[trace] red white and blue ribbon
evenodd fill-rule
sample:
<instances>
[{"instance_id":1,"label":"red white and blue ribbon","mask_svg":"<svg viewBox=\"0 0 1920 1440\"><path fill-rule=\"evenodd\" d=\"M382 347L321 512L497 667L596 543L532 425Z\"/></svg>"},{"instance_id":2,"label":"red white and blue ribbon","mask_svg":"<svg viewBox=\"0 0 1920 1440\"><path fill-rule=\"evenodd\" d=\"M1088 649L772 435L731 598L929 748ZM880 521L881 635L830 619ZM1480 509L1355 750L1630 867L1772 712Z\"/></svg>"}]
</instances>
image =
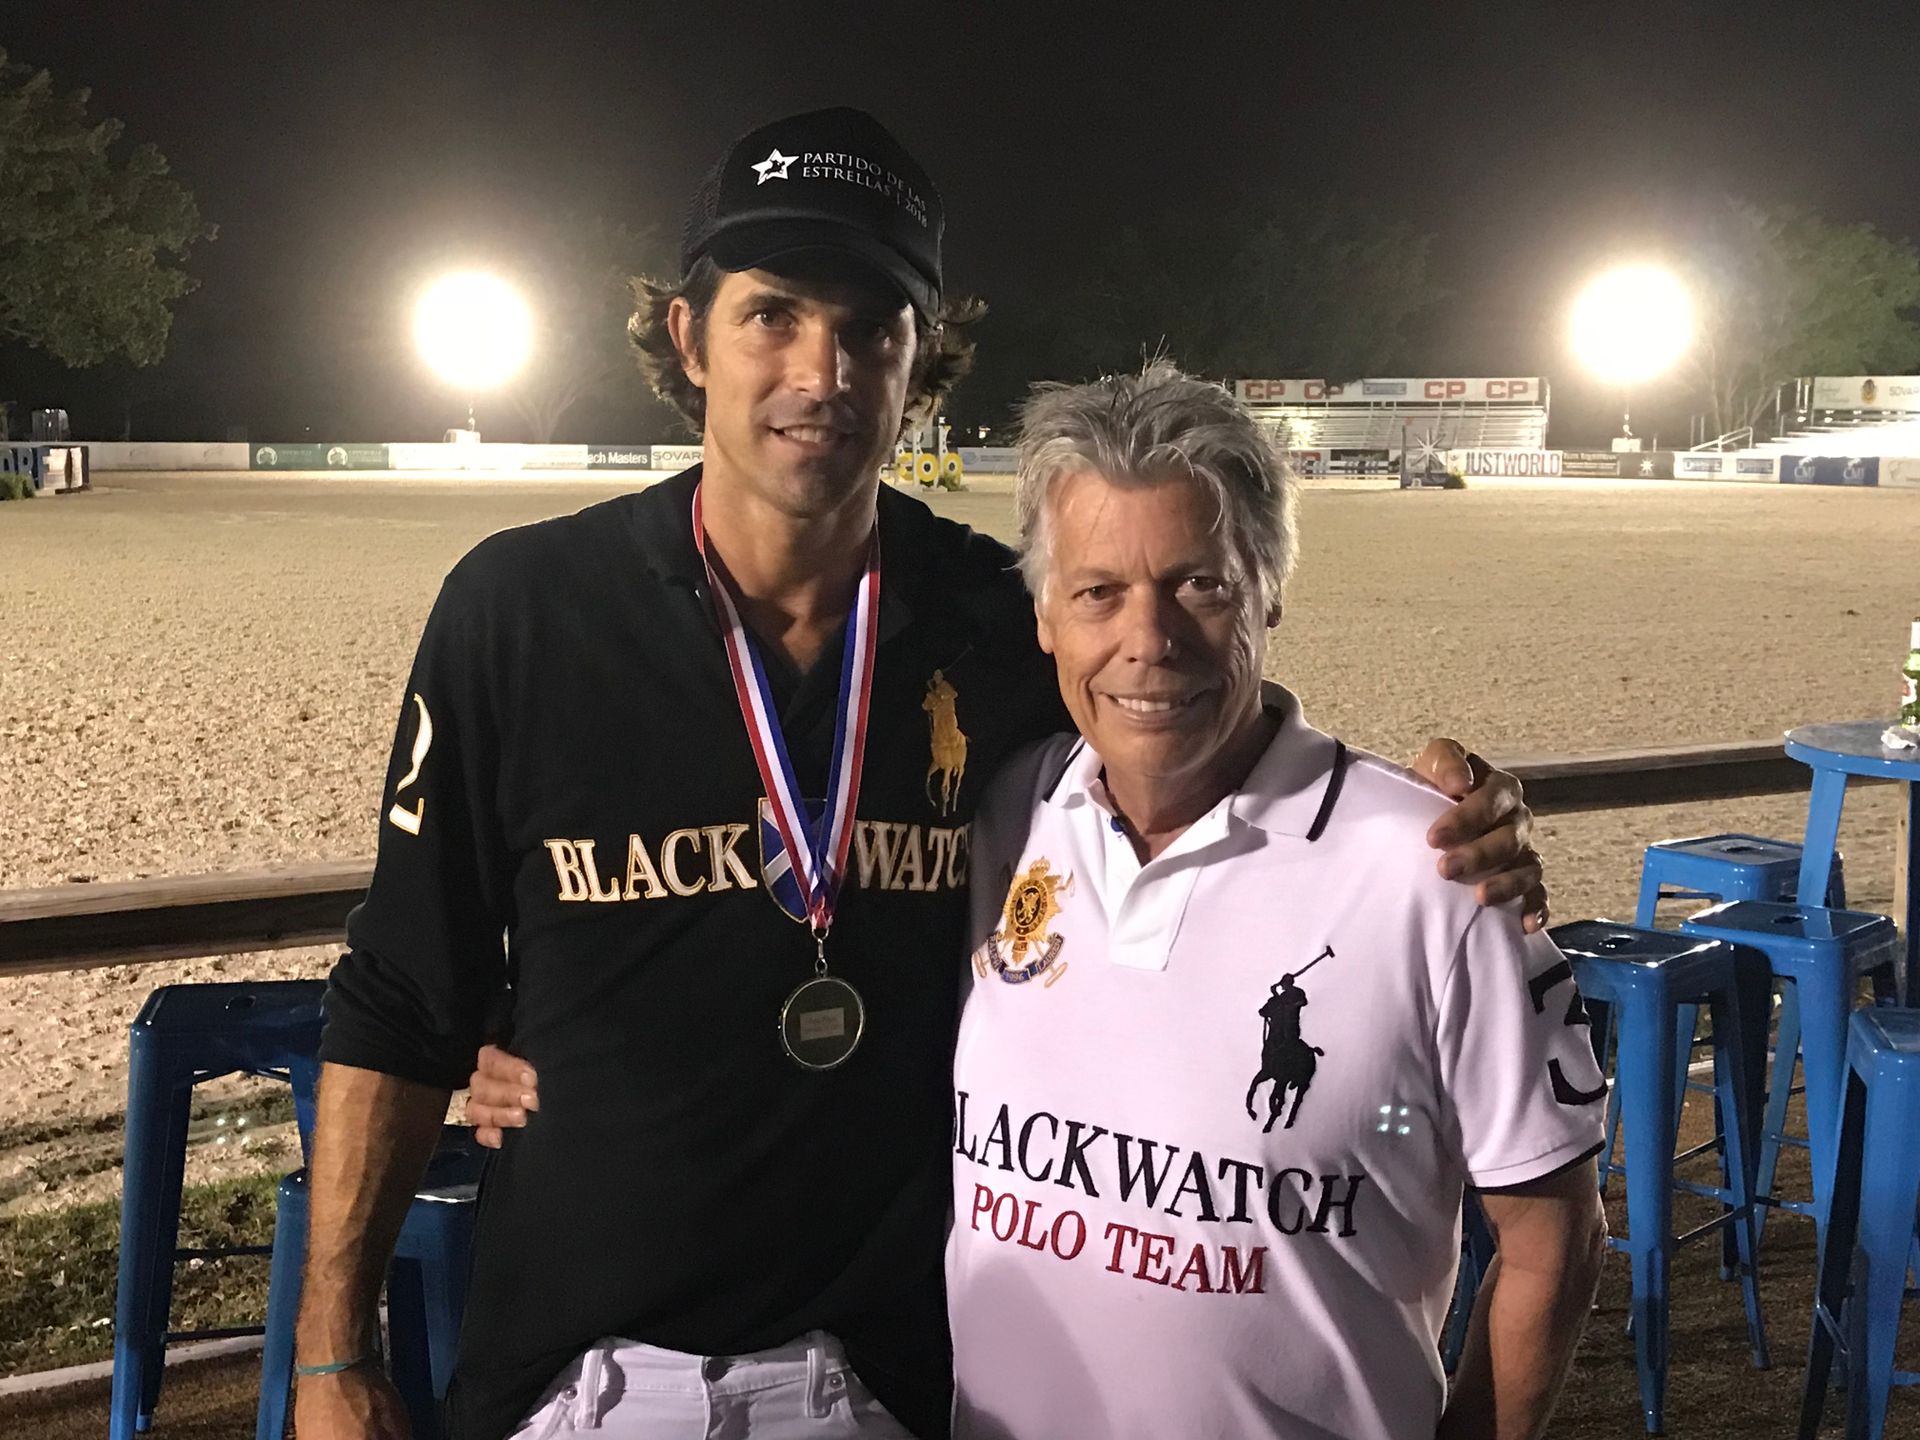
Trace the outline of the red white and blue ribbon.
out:
<instances>
[{"instance_id":1,"label":"red white and blue ribbon","mask_svg":"<svg viewBox=\"0 0 1920 1440\"><path fill-rule=\"evenodd\" d=\"M757 645L742 620L734 597L707 554L700 489L696 487L692 502L693 533L724 623L724 640L735 691L782 847L792 865L807 919L817 937L824 936L832 920L851 845L862 770L877 640L881 552L877 533L870 539L866 564L847 625L836 712L835 737L825 801L817 817L811 816L796 780L778 714Z\"/></svg>"}]
</instances>

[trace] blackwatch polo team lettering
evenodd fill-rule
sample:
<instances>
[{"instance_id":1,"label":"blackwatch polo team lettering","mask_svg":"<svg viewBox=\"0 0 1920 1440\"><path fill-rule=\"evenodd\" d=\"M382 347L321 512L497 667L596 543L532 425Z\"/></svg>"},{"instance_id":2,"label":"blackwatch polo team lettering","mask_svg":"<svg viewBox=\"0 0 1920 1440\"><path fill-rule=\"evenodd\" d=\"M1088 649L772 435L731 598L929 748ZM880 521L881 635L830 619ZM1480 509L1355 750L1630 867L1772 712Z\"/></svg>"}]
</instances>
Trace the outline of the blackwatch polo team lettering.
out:
<instances>
[{"instance_id":1,"label":"blackwatch polo team lettering","mask_svg":"<svg viewBox=\"0 0 1920 1440\"><path fill-rule=\"evenodd\" d=\"M644 294L635 339L655 382L706 434L706 463L655 488L484 540L448 576L421 638L387 775L377 871L329 990L299 1359L311 1367L365 1358L380 1274L421 1165L506 996L514 1051L538 1070L540 1123L514 1132L482 1183L464 1331L446 1414L453 1439L638 1433L944 1435L952 1402L942 1265L951 1178L952 1056L974 855L970 830L984 785L1017 749L1068 725L1011 553L878 483L906 413L931 406L965 365L964 313L941 303L939 199L930 179L869 116L837 109L775 122L734 145L694 199L677 283ZM1517 895L1539 891L1513 781L1496 775L1453 813L1460 859ZM371 1362L302 1380L296 1422L307 1437L403 1434L397 1399Z\"/></svg>"}]
</instances>

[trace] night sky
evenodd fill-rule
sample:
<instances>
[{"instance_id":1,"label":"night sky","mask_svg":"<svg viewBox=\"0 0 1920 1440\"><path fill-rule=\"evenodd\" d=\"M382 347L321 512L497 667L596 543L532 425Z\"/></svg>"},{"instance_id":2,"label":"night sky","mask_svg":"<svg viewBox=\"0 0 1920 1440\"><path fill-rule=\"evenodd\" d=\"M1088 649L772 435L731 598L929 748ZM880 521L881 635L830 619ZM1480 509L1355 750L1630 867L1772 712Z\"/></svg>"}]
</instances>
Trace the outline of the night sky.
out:
<instances>
[{"instance_id":1,"label":"night sky","mask_svg":"<svg viewBox=\"0 0 1920 1440\"><path fill-rule=\"evenodd\" d=\"M1610 400L1582 379L1562 347L1563 311L1577 280L1603 260L1661 254L1660 219L1678 195L1718 188L1920 238L1920 6L1756 3L1366 4L969 5L90 3L15 0L0 12L0 48L94 94L92 111L159 145L220 235L191 256L202 287L180 307L173 355L152 371L67 372L0 350L0 394L30 405L64 400L89 436L152 438L436 439L459 406L418 367L406 330L417 286L448 263L478 258L511 269L497 242L503 216L550 207L676 231L689 189L732 137L784 112L847 102L877 113L932 173L947 202L948 287L982 294L1005 315L1033 305L1098 230L1168 206L1203 215L1273 186L1360 201L1434 232L1437 278L1450 289L1435 375L1547 374L1555 385L1556 444L1603 439ZM560 438L647 441L639 410L582 406ZM1688 407L1669 403L1660 422L1683 430ZM506 415L482 429L513 439Z\"/></svg>"}]
</instances>

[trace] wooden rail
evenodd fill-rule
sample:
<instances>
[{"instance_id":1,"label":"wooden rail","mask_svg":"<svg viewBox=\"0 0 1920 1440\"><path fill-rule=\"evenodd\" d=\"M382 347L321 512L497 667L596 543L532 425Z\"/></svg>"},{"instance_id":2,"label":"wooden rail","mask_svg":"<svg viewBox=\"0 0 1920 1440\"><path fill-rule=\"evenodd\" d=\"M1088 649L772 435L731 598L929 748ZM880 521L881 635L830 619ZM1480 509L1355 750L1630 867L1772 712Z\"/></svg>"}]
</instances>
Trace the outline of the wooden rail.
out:
<instances>
[{"instance_id":1,"label":"wooden rail","mask_svg":"<svg viewBox=\"0 0 1920 1440\"><path fill-rule=\"evenodd\" d=\"M346 916L364 893L371 875L371 861L351 861L25 890L0 890L0 976L332 944L341 941ZM1542 815L1680 803L1802 791L1811 783L1807 768L1787 758L1779 742L1740 743L1614 751L1577 756L1513 757L1497 762L1523 779L1532 810Z\"/></svg>"}]
</instances>

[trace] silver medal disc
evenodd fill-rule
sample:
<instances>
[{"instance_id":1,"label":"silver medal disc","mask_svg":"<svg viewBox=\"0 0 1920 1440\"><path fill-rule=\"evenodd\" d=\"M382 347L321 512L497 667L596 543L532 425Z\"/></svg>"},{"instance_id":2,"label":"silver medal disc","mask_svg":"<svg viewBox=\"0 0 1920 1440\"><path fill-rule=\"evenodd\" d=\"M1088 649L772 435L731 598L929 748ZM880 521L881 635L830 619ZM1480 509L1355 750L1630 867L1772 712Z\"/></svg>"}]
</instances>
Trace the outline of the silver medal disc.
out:
<instances>
[{"instance_id":1,"label":"silver medal disc","mask_svg":"<svg viewBox=\"0 0 1920 1440\"><path fill-rule=\"evenodd\" d=\"M824 974L804 982L788 997L781 1011L779 1026L783 1048L798 1066L815 1071L831 1070L845 1062L855 1051L864 1031L864 1005L857 991L845 981Z\"/></svg>"}]
</instances>

